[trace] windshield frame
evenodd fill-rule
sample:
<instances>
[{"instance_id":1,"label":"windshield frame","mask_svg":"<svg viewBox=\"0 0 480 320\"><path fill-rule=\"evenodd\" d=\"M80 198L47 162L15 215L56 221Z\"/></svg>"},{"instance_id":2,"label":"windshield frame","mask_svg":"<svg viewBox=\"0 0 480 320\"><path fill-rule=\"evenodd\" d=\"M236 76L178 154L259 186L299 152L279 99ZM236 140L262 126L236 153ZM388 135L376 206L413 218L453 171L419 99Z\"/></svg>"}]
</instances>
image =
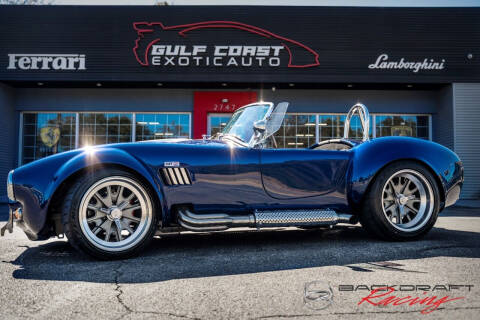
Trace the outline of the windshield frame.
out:
<instances>
[{"instance_id":1,"label":"windshield frame","mask_svg":"<svg viewBox=\"0 0 480 320\"><path fill-rule=\"evenodd\" d=\"M268 106L268 110L267 111L262 119L258 119L257 121L262 120L266 120L270 116L273 111L275 105L271 102L265 102L261 101L259 102L255 102L241 107L234 112L232 116L232 120L235 113L236 113L240 111L249 107L256 106ZM239 137L235 135L221 132L219 135L219 139L226 138L231 141L239 144L245 146L251 146L252 142L255 138L255 134L252 134L252 135L249 141L244 141ZM252 130L254 130L253 126L252 125Z\"/></svg>"}]
</instances>

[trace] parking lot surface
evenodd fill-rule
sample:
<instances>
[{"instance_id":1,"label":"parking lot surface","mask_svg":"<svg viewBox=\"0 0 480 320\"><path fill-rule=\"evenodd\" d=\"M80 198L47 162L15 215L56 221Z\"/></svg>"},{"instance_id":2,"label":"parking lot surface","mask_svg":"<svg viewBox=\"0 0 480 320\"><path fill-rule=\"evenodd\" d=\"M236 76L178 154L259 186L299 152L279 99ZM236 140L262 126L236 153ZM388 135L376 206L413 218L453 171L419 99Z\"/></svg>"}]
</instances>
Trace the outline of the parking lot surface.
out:
<instances>
[{"instance_id":1,"label":"parking lot surface","mask_svg":"<svg viewBox=\"0 0 480 320\"><path fill-rule=\"evenodd\" d=\"M31 243L19 228L0 240L0 318L5 319L262 319L313 319L317 318L340 319L476 319L480 310L480 209L456 207L443 212L434 229L424 239L414 242L385 242L370 238L359 226L340 225L332 229L301 230L292 228L277 230L199 234L188 233L156 239L141 256L127 260L107 262L97 261L76 253L63 238ZM380 291L372 296L371 289L390 285L395 291ZM1 207L4 219L6 207ZM417 297L416 304L410 303Z\"/></svg>"}]
</instances>

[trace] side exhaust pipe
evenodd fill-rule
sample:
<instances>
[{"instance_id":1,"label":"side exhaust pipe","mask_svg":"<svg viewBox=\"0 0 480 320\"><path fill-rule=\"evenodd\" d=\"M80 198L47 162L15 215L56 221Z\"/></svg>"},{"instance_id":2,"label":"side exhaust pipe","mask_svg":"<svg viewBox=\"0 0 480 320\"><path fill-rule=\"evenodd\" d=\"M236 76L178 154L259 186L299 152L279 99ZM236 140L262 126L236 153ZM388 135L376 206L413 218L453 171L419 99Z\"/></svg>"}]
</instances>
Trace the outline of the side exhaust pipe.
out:
<instances>
[{"instance_id":1,"label":"side exhaust pipe","mask_svg":"<svg viewBox=\"0 0 480 320\"><path fill-rule=\"evenodd\" d=\"M221 231L236 227L250 227L254 228L277 227L302 226L311 226L334 225L338 223L353 223L353 216L349 214L337 214L335 211L327 209L291 210L255 210L254 214L242 215L240 216L221 213L207 214L196 214L185 208L178 209L178 223L187 230L196 231Z\"/></svg>"},{"instance_id":2,"label":"side exhaust pipe","mask_svg":"<svg viewBox=\"0 0 480 320\"><path fill-rule=\"evenodd\" d=\"M255 219L253 215L233 216L226 214L219 213L211 214L205 214L199 215L192 212L185 208L180 208L178 212L178 221L181 226L192 231L220 231L235 227L251 227L255 226Z\"/></svg>"}]
</instances>

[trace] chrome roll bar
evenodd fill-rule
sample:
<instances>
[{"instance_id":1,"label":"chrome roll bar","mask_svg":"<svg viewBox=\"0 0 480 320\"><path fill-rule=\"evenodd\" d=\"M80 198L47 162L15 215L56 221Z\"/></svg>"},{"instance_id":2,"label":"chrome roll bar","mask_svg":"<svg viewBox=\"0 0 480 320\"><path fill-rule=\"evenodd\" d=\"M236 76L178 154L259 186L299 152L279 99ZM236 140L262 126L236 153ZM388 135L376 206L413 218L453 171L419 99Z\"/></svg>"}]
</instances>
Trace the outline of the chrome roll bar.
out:
<instances>
[{"instance_id":1,"label":"chrome roll bar","mask_svg":"<svg viewBox=\"0 0 480 320\"><path fill-rule=\"evenodd\" d=\"M345 120L344 129L344 139L348 139L349 137L350 122L352 117L357 113L358 113L361 123L363 131L363 136L362 141L368 141L369 139L370 118L368 109L365 105L361 103L357 103L350 109Z\"/></svg>"}]
</instances>

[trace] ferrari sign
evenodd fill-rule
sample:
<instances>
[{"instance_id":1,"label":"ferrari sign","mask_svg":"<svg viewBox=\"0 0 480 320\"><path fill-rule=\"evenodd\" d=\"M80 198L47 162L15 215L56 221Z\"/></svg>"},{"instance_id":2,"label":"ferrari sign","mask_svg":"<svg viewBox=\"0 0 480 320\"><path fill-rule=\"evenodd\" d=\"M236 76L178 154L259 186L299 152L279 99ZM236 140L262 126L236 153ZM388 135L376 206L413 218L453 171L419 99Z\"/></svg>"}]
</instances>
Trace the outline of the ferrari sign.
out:
<instances>
[{"instance_id":1,"label":"ferrari sign","mask_svg":"<svg viewBox=\"0 0 480 320\"><path fill-rule=\"evenodd\" d=\"M34 70L86 70L85 63L85 54L8 54L9 61L8 64L7 69Z\"/></svg>"},{"instance_id":2,"label":"ferrari sign","mask_svg":"<svg viewBox=\"0 0 480 320\"><path fill-rule=\"evenodd\" d=\"M40 136L42 141L46 146L50 148L56 145L58 142L60 138L60 129L59 127L51 126L47 126L40 129Z\"/></svg>"}]
</instances>

